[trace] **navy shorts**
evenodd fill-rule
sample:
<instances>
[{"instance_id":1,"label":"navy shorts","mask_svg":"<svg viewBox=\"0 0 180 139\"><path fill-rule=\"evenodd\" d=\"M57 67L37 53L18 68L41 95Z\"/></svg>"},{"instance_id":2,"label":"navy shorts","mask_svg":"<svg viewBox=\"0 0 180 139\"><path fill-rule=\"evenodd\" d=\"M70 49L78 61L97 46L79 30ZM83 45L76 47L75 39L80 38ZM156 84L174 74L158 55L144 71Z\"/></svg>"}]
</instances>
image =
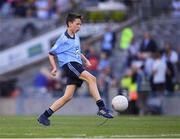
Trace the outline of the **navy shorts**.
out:
<instances>
[{"instance_id":1,"label":"navy shorts","mask_svg":"<svg viewBox=\"0 0 180 139\"><path fill-rule=\"evenodd\" d=\"M73 84L77 86L77 87L81 87L81 86L83 82L83 80L79 78L80 74L85 70L82 65L76 62L72 62L68 63L64 65L62 66L64 67L62 67L66 77L67 77L67 85L69 85Z\"/></svg>"}]
</instances>

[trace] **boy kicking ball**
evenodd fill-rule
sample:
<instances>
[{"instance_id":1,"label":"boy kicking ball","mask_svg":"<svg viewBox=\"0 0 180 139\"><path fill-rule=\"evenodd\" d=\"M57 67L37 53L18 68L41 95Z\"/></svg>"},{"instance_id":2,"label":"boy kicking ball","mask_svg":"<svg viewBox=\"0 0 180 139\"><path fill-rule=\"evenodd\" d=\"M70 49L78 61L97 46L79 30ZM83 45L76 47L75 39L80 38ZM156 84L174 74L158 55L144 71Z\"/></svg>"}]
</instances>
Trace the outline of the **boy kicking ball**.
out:
<instances>
[{"instance_id":1,"label":"boy kicking ball","mask_svg":"<svg viewBox=\"0 0 180 139\"><path fill-rule=\"evenodd\" d=\"M57 67L55 58L57 58L58 64L64 71L67 77L67 84L64 95L53 103L43 114L42 113L38 119L38 122L43 125L48 126L50 125L50 120L48 119L51 115L62 107L69 101L70 101L77 87L80 87L84 80L85 81L87 82L89 87L89 91L93 98L94 98L99 109L97 115L107 118L113 118L113 116L110 112L110 111L106 109L105 105L100 95L98 90L96 81L96 77L95 77L83 68L82 63L87 67L91 65L91 64L87 58L81 53L80 43L80 39L77 33L80 29L82 16L78 14L70 13L67 17L66 19L67 29L58 39L55 44L50 50L49 54L49 58L50 64L52 68L51 73L54 77L55 76L57 71Z\"/></svg>"}]
</instances>

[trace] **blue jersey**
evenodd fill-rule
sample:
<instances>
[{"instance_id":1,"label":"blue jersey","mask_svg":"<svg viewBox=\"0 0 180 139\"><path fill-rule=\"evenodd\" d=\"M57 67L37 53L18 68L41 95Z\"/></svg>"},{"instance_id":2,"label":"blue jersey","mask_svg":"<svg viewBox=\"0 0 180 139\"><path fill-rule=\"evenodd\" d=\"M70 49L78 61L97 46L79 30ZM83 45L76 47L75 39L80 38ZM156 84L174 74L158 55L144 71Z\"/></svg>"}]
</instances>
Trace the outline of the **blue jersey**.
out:
<instances>
[{"instance_id":1,"label":"blue jersey","mask_svg":"<svg viewBox=\"0 0 180 139\"><path fill-rule=\"evenodd\" d=\"M71 62L77 62L81 64L82 64L81 56L80 39L78 34L75 34L73 38L66 32L68 31L65 31L58 39L52 48L51 48L49 53L53 55L57 56L58 63L61 68L64 64Z\"/></svg>"}]
</instances>

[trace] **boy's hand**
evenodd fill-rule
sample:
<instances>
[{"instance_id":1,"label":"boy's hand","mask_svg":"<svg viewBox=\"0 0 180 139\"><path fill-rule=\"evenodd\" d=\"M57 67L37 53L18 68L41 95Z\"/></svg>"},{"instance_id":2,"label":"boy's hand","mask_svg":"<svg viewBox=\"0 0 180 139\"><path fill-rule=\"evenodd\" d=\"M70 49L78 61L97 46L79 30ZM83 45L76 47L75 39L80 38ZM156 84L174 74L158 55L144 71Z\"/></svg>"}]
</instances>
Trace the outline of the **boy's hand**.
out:
<instances>
[{"instance_id":1,"label":"boy's hand","mask_svg":"<svg viewBox=\"0 0 180 139\"><path fill-rule=\"evenodd\" d=\"M57 70L56 68L55 68L51 70L51 74L52 76L56 76Z\"/></svg>"},{"instance_id":2,"label":"boy's hand","mask_svg":"<svg viewBox=\"0 0 180 139\"><path fill-rule=\"evenodd\" d=\"M86 67L88 67L92 66L92 65L89 60L86 60L85 63L84 63Z\"/></svg>"},{"instance_id":3,"label":"boy's hand","mask_svg":"<svg viewBox=\"0 0 180 139\"><path fill-rule=\"evenodd\" d=\"M92 65L88 59L82 54L81 53L81 57L85 66L88 67L92 66Z\"/></svg>"}]
</instances>

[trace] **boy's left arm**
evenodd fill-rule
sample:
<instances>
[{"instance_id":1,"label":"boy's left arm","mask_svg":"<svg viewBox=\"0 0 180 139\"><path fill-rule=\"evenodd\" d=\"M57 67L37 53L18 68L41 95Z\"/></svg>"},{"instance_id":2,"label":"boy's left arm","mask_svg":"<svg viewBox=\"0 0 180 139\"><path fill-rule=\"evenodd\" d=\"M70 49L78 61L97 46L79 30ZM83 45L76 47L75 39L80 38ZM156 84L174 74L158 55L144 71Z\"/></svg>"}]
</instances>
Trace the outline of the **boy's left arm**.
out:
<instances>
[{"instance_id":1,"label":"boy's left arm","mask_svg":"<svg viewBox=\"0 0 180 139\"><path fill-rule=\"evenodd\" d=\"M54 77L55 75L56 77L57 67L55 59L55 56L51 54L49 54L48 57L49 57L49 61L51 65L52 68L51 73Z\"/></svg>"},{"instance_id":2,"label":"boy's left arm","mask_svg":"<svg viewBox=\"0 0 180 139\"><path fill-rule=\"evenodd\" d=\"M81 53L81 58L83 61L86 67L90 67L91 65L90 61Z\"/></svg>"}]
</instances>

